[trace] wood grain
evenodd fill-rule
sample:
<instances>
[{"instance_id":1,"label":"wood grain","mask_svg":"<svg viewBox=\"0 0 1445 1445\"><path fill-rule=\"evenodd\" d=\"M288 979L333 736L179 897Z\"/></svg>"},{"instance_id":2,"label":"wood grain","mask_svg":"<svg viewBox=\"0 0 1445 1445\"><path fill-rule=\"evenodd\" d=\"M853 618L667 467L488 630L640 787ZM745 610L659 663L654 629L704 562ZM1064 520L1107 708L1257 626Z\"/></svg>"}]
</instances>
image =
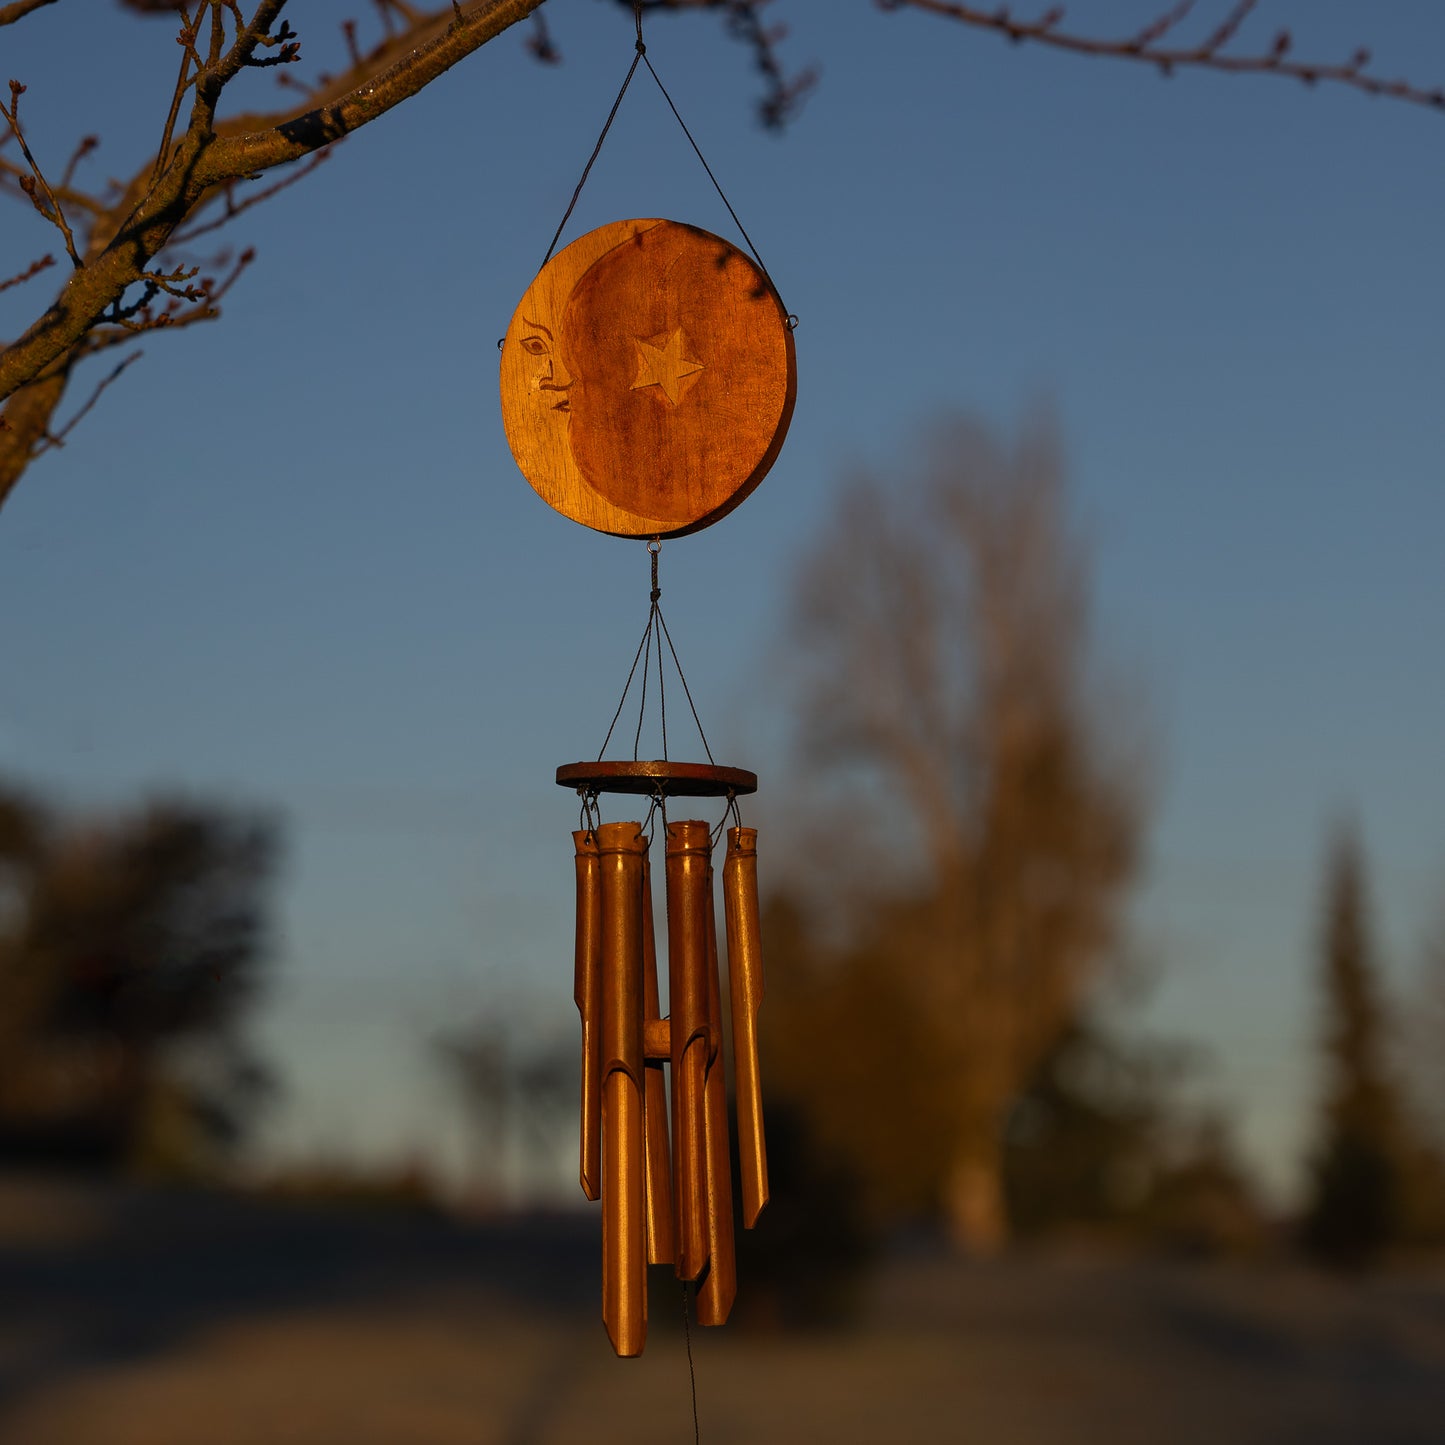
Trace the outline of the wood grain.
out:
<instances>
[{"instance_id":1,"label":"wood grain","mask_svg":"<svg viewBox=\"0 0 1445 1445\"><path fill-rule=\"evenodd\" d=\"M677 536L711 524L744 500L771 467L785 436L796 396L795 351L782 302L755 263L730 243L701 229L666 220L635 219L611 223L578 239L546 264L518 304L502 346L500 387L504 427L516 462L533 488L553 509L595 530L623 536Z\"/></svg>"}]
</instances>

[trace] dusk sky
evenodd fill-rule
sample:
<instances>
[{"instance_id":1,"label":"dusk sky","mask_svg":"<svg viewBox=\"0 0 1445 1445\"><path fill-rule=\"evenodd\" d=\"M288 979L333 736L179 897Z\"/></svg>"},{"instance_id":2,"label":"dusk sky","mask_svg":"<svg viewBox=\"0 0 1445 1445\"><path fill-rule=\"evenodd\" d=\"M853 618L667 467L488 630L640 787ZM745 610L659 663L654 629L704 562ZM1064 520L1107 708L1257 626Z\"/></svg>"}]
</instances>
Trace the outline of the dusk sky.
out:
<instances>
[{"instance_id":1,"label":"dusk sky","mask_svg":"<svg viewBox=\"0 0 1445 1445\"><path fill-rule=\"evenodd\" d=\"M1390 979L1404 999L1426 930L1445 913L1445 482L1444 113L1281 79L1157 73L1123 62L1065 56L863 0L776 0L785 64L820 69L818 88L781 136L759 127L750 55L709 15L649 17L648 50L799 323L797 408L782 456L756 493L716 527L663 547L664 607L719 759L758 771L765 879L767 796L782 797L789 688L777 645L797 564L856 466L908 475L932 419L964 410L1009 438L1040 412L1058 418L1075 517L1092 555L1097 656L1153 755L1147 868L1131 906L1134 946L1157 978L1127 1027L1192 1041L1207 1053L1197 1088L1235 1113L1250 1160L1280 1190L1296 1179L1315 1083L1314 946L1325 832L1346 816L1361 826ZM596 752L647 612L644 544L589 533L541 504L509 456L497 400L497 339L536 272L632 55L631 17L603 0L553 0L545 9L562 64L535 63L519 26L344 145L318 172L221 233L259 253L214 324L142 340L144 355L0 511L0 770L75 807L129 803L156 790L269 808L286 824L279 953L258 1036L288 1088L264 1131L267 1153L460 1158L461 1119L427 1051L434 1033L491 1012L571 1036L572 797L553 784L555 766ZM90 174L130 175L159 139L177 62L172 25L94 3L51 7L0 33L0 79L19 78L32 148L57 171L84 132L103 138ZM637 77L563 239L628 216L667 216L738 238L649 76ZM1336 60L1367 44L1377 74L1445 85L1445 9L1432 1L1273 0L1244 35L1257 51L1287 25L1302 57ZM60 240L24 205L0 210L0 275L12 275ZM311 69L340 64L339 21L361 4L316 0L293 15ZM1077 0L1076 28L1124 35L1163 5ZM13 336L49 298L49 276L0 296L0 329Z\"/></svg>"}]
</instances>

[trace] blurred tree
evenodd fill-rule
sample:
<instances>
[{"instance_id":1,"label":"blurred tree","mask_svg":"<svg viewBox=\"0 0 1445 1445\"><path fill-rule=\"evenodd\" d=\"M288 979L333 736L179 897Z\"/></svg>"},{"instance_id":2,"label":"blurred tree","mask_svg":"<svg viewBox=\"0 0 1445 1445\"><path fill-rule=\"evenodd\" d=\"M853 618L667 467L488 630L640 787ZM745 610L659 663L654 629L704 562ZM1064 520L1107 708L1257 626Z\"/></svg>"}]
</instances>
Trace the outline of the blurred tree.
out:
<instances>
[{"instance_id":1,"label":"blurred tree","mask_svg":"<svg viewBox=\"0 0 1445 1445\"><path fill-rule=\"evenodd\" d=\"M33 459L56 445L138 353L132 351L106 373L63 423L57 414L77 366L146 332L209 320L251 254L205 256L194 243L305 173L336 142L412 97L471 53L530 15L534 26L528 46L539 60L556 61L560 54L538 11L543 0L477 0L425 9L409 0L374 0L381 32L372 45L362 45L355 20L342 25L347 60L338 73L291 85L292 100L265 112L220 113L224 94L248 70L291 65L300 60L300 37L282 17L287 0L257 0L245 9L235 0L120 0L129 11L179 20L181 67L172 95L156 97L160 146L125 179L88 189L77 170L96 146L96 136L84 137L60 173L43 170L27 140L19 103L25 85L12 79L0 145L13 139L18 157L0 156L0 186L26 199L57 234L70 263L52 301L25 331L0 351L0 494L0 506ZM1361 48L1341 64L1298 60L1288 31L1241 50L1237 40L1256 0L1228 0L1209 18L1189 0L1174 4L1114 40L1071 30L1057 5L1032 20L1015 19L1007 7L980 7L943 0L882 0L885 9L918 9L1019 42L1141 62L1167 75L1188 67L1337 84L1406 103L1445 108L1442 92L1368 74L1369 52ZM617 0L640 17L643 11L708 11L724 17L728 33L748 45L765 86L759 109L765 125L780 126L815 80L812 72L786 76L775 51L783 30L763 20L764 0ZM31 251L0 265L0 290L29 282L55 264L54 254ZM1 30L59 0L0 0ZM305 164L278 183L246 189L269 171L300 161ZM1191 20L1203 28L1182 40Z\"/></svg>"},{"instance_id":2,"label":"blurred tree","mask_svg":"<svg viewBox=\"0 0 1445 1445\"><path fill-rule=\"evenodd\" d=\"M1445 1146L1445 906L1441 908L1423 948L1415 1001L1411 1013L1414 1026L1410 1040L1414 1072L1418 1080L1417 1094L1426 1123L1437 1145Z\"/></svg>"},{"instance_id":3,"label":"blurred tree","mask_svg":"<svg viewBox=\"0 0 1445 1445\"><path fill-rule=\"evenodd\" d=\"M67 827L12 794L0 806L0 1153L104 1162L194 1163L210 1149L235 1141L267 1078L240 1038L239 1026L256 993L266 941L264 890L274 862L275 834L259 821L187 804L157 804L96 824Z\"/></svg>"},{"instance_id":4,"label":"blurred tree","mask_svg":"<svg viewBox=\"0 0 1445 1445\"><path fill-rule=\"evenodd\" d=\"M434 1040L435 1055L461 1101L474 1135L478 1179L487 1202L497 1202L535 1185L539 1174L555 1172L544 1165L557 1157L560 1139L573 1137L578 1086L577 1050L571 1041L519 1037L516 1030L496 1021L486 1020ZM508 1183L511 1173L519 1177L517 1188Z\"/></svg>"},{"instance_id":5,"label":"blurred tree","mask_svg":"<svg viewBox=\"0 0 1445 1445\"><path fill-rule=\"evenodd\" d=\"M1324 1010L1323 1047L1325 1077L1320 1135L1312 1163L1311 1189L1302 1226L1306 1249L1323 1261L1344 1266L1364 1265L1398 1237L1402 1218L1403 1188L1404 1110L1390 1067L1389 1031L1370 926L1363 850L1354 828L1340 827L1332 839L1326 864L1320 974Z\"/></svg>"},{"instance_id":6,"label":"blurred tree","mask_svg":"<svg viewBox=\"0 0 1445 1445\"><path fill-rule=\"evenodd\" d=\"M1404 1079L1409 1126L1404 1164L1405 1195L1402 1208L1402 1238L1407 1246L1438 1249L1445 1244L1445 910L1440 910L1426 939L1406 1023Z\"/></svg>"},{"instance_id":7,"label":"blurred tree","mask_svg":"<svg viewBox=\"0 0 1445 1445\"><path fill-rule=\"evenodd\" d=\"M1011 1221L1019 1232L1040 1233L1066 1226L1111 1224L1135 1215L1151 1191L1162 1156L1172 1094L1183 1060L1141 1045L1127 1046L1084 1013L1070 1023L1010 1109L1004 1137L1005 1183Z\"/></svg>"},{"instance_id":8,"label":"blurred tree","mask_svg":"<svg viewBox=\"0 0 1445 1445\"><path fill-rule=\"evenodd\" d=\"M944 1040L901 975L908 965L887 942L896 914L887 905L863 911L864 932L838 948L822 946L796 901L775 894L764 915L769 979L764 1047L769 1093L788 1116L789 1137L833 1168L817 1178L795 1164L790 1182L829 1235L848 1240L900 1222L935 1217L946 1200L954 1117L949 1056ZM1221 1117L1186 1106L1179 1087L1198 1061L1180 1046L1122 1037L1083 1010L1070 1020L1004 1109L1000 1146L1001 1179L1009 1229L1021 1237L1081 1231L1193 1253L1252 1250L1266 1239L1263 1210Z\"/></svg>"},{"instance_id":9,"label":"blurred tree","mask_svg":"<svg viewBox=\"0 0 1445 1445\"><path fill-rule=\"evenodd\" d=\"M1251 1181L1239 1160L1224 1117L1185 1105L1179 1087L1198 1061L1179 1045L1125 1039L1085 1013L1066 1030L1014 1105L1005 1134L1005 1179L1012 1221L1020 1232L1043 1234L1082 1227L1115 1237L1195 1253L1253 1249L1265 1239L1263 1216Z\"/></svg>"},{"instance_id":10,"label":"blurred tree","mask_svg":"<svg viewBox=\"0 0 1445 1445\"><path fill-rule=\"evenodd\" d=\"M1010 452L974 421L954 420L940 427L915 485L856 476L802 571L790 658L800 691L800 740L811 778L830 779L842 807L810 853L826 862L814 914L845 920L851 943L828 961L803 955L803 1016L780 1023L778 968L770 962L774 1036L804 1033L829 1061L779 1069L832 1138L868 1136L887 1152L899 1196L939 1198L959 1241L972 1249L993 1249L1007 1234L1002 1144L1011 1102L1077 1017L1081 1002L1115 944L1123 901L1135 868L1143 811L1138 751L1116 719L1105 741L1088 690L1086 564L1066 521L1059 445L1051 426L1034 425ZM919 1084L902 1107L896 1085L900 1066Z\"/></svg>"}]
</instances>

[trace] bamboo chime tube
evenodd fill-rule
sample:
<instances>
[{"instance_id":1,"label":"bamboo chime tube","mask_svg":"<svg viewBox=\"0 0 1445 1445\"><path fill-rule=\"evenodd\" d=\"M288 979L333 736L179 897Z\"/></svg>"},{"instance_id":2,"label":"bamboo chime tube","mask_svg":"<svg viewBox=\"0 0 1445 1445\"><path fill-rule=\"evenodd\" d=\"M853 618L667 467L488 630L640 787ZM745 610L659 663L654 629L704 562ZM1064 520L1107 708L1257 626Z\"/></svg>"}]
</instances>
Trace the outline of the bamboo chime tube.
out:
<instances>
[{"instance_id":1,"label":"bamboo chime tube","mask_svg":"<svg viewBox=\"0 0 1445 1445\"><path fill-rule=\"evenodd\" d=\"M695 1280L707 1264L708 1248L705 1100L707 1057L710 1050L707 975L707 895L712 835L707 821L689 820L666 825L666 887L669 954L670 1026L676 1274L681 1280Z\"/></svg>"},{"instance_id":2,"label":"bamboo chime tube","mask_svg":"<svg viewBox=\"0 0 1445 1445\"><path fill-rule=\"evenodd\" d=\"M601 1090L600 1061L601 907L600 870L596 833L590 829L574 832L576 880L576 925L574 998L581 1016L582 1047L581 1070L581 1137L579 1173L581 1188L587 1200L599 1199L601 1136L600 1099Z\"/></svg>"},{"instance_id":3,"label":"bamboo chime tube","mask_svg":"<svg viewBox=\"0 0 1445 1445\"><path fill-rule=\"evenodd\" d=\"M602 958L601 1013L603 1272L603 1320L614 1349L620 1357L641 1354L646 1338L647 1266L644 1173L643 937L642 930L643 870L647 840L637 822L603 824L596 830L600 865Z\"/></svg>"},{"instance_id":4,"label":"bamboo chime tube","mask_svg":"<svg viewBox=\"0 0 1445 1445\"><path fill-rule=\"evenodd\" d=\"M756 829L740 827L729 828L724 874L724 902L731 1003L733 1065L744 1227L752 1229L769 1196L758 1049L757 1020L764 989L756 872Z\"/></svg>"},{"instance_id":5,"label":"bamboo chime tube","mask_svg":"<svg viewBox=\"0 0 1445 1445\"><path fill-rule=\"evenodd\" d=\"M708 1247L708 1267L697 1288L696 1309L698 1322L706 1327L725 1323L736 1295L736 1265L729 1155L728 1111L722 1046L721 1007L713 891L713 871L710 865L707 871L706 909L706 943L708 1002L710 1036L705 1087L706 1112L704 1121Z\"/></svg>"},{"instance_id":6,"label":"bamboo chime tube","mask_svg":"<svg viewBox=\"0 0 1445 1445\"><path fill-rule=\"evenodd\" d=\"M667 1047L653 1049L647 1042L648 1022L661 1019L649 859L644 852L642 911L643 949L645 1086L644 1094L645 1152L648 1263L672 1263L674 1258L671 1171L665 1069Z\"/></svg>"}]
</instances>

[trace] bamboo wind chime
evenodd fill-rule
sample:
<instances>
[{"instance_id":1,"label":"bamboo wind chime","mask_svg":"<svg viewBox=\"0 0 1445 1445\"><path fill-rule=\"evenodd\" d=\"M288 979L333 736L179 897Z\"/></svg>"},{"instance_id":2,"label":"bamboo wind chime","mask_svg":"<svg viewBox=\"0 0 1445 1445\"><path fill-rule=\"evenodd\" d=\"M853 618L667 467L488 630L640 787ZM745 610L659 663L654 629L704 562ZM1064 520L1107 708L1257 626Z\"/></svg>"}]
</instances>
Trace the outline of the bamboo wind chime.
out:
<instances>
[{"instance_id":1,"label":"bamboo wind chime","mask_svg":"<svg viewBox=\"0 0 1445 1445\"><path fill-rule=\"evenodd\" d=\"M751 494L779 454L797 394L793 325L741 223L751 256L701 228L654 218L604 224L548 258L520 300L501 345L500 388L504 427L512 454L533 490L556 511L600 533L647 540L652 579L648 624L598 759L559 767L555 779L582 797L581 827L573 833L576 887L575 998L582 1024L580 1185L586 1198L603 1204L602 1316L611 1344L621 1357L641 1354L646 1340L648 1265L671 1265L685 1287L694 1284L697 1321L716 1326L727 1320L737 1288L727 1089L713 859L722 832L727 834L722 884L743 1225L752 1228L769 1197L757 1038L763 990L754 828L744 827L737 799L757 790L753 772L715 764L659 607L658 556L662 541L711 526ZM664 642L691 708L707 763L670 759L663 673ZM668 1012L662 1011L649 856L660 823L665 884ZM631 759L603 758L641 660L642 687ZM638 759L654 649L662 758ZM598 807L603 793L650 798L646 819L603 822ZM722 821L668 818L669 800L725 799ZM638 5L636 54L612 114L641 62L661 84L645 53Z\"/></svg>"},{"instance_id":2,"label":"bamboo wind chime","mask_svg":"<svg viewBox=\"0 0 1445 1445\"><path fill-rule=\"evenodd\" d=\"M736 1293L733 1206L714 895L712 826L702 819L664 825L670 1018L660 1018L648 837L639 822L605 823L575 832L577 888L576 1001L583 1018L581 1188L603 1204L603 1321L617 1354L641 1354L647 1329L647 1264L673 1264L680 1280L697 1281L696 1316L704 1326L725 1323ZM729 828L723 880L733 1032L733 1056L744 1225L751 1229L769 1196L757 1048L757 1018L762 992L754 828ZM671 1130L663 1070L672 1070Z\"/></svg>"},{"instance_id":3,"label":"bamboo wind chime","mask_svg":"<svg viewBox=\"0 0 1445 1445\"><path fill-rule=\"evenodd\" d=\"M757 829L742 825L737 799L756 790L755 774L715 764L694 710L708 763L597 760L562 766L555 777L582 798L582 827L573 833L576 892L574 995L582 1025L580 1182L586 1198L603 1202L602 1316L611 1344L621 1357L641 1354L647 1333L648 1265L671 1265L683 1283L695 1282L696 1319L705 1326L725 1323L737 1290L723 1007L715 897L714 854L724 828L727 838L722 884L743 1225L752 1229L769 1197L758 1043L763 974L756 862ZM643 658L639 738L654 647L657 655L657 692L666 753L666 717L662 651L665 641L691 706L691 698L662 616L657 581L659 542L651 542L652 589L648 623L613 722L614 729ZM650 853L659 820L663 839L669 1014L662 1014ZM652 800L645 820L601 822L598 802L602 793L644 795ZM668 799L725 798L723 822L668 819Z\"/></svg>"}]
</instances>

